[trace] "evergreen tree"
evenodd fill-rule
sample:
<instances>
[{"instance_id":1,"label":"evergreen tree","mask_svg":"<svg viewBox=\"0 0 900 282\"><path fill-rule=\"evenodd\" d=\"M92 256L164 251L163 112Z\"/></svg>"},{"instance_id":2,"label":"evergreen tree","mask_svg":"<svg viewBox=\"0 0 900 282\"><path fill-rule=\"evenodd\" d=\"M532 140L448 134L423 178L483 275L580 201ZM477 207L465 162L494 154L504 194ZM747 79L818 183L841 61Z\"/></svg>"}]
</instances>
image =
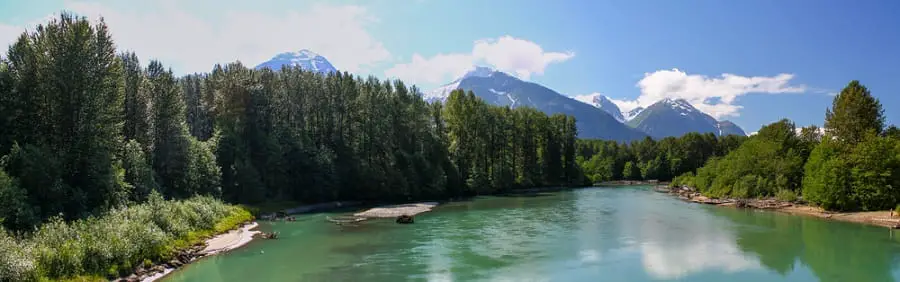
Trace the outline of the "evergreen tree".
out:
<instances>
[{"instance_id":1,"label":"evergreen tree","mask_svg":"<svg viewBox=\"0 0 900 282\"><path fill-rule=\"evenodd\" d=\"M862 141L866 134L871 131L877 134L881 134L885 121L882 107L879 101L872 96L867 88L859 83L859 81L852 81L835 97L831 108L826 110L825 128L831 135L836 137L840 140L854 144Z\"/></svg>"}]
</instances>

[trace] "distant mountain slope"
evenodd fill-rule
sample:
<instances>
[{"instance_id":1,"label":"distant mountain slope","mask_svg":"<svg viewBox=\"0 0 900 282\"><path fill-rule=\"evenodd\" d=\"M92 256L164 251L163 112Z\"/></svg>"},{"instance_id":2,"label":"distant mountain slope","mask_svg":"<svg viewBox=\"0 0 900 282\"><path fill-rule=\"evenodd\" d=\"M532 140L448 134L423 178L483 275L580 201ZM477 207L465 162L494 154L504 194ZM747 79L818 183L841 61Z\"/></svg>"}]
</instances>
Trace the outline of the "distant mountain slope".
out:
<instances>
[{"instance_id":1,"label":"distant mountain slope","mask_svg":"<svg viewBox=\"0 0 900 282\"><path fill-rule=\"evenodd\" d=\"M723 121L719 121L718 124L719 131L717 135L721 136L728 135L737 135L746 136L747 134L737 125L730 121L725 120Z\"/></svg>"},{"instance_id":2,"label":"distant mountain slope","mask_svg":"<svg viewBox=\"0 0 900 282\"><path fill-rule=\"evenodd\" d=\"M304 49L297 52L286 52L277 55L271 59L256 66L256 69L269 68L273 70L280 70L283 65L297 65L305 70L323 73L337 72L337 70L325 57L308 50Z\"/></svg>"},{"instance_id":3,"label":"distant mountain slope","mask_svg":"<svg viewBox=\"0 0 900 282\"><path fill-rule=\"evenodd\" d=\"M561 94L539 84L523 81L505 73L484 68L477 68L456 81L455 81L423 94L424 98L433 101L443 101L450 92L455 89L462 89L473 92L479 97L491 104L504 106L519 107L526 106L535 108L548 114L554 114L558 113L575 116L580 138L593 138L622 141L639 140L647 135L626 126L604 111Z\"/></svg>"},{"instance_id":4,"label":"distant mountain slope","mask_svg":"<svg viewBox=\"0 0 900 282\"><path fill-rule=\"evenodd\" d=\"M746 135L742 129L730 121L718 121L711 116L700 111L694 107L684 99L671 99L667 98L652 105L643 110L636 116L627 122L628 125L641 131L655 138L662 138L670 136L678 137L690 132L707 133L711 132L719 136L733 134Z\"/></svg>"},{"instance_id":5,"label":"distant mountain slope","mask_svg":"<svg viewBox=\"0 0 900 282\"><path fill-rule=\"evenodd\" d=\"M590 95L586 95L578 96L574 97L574 99L593 106L606 112L612 116L620 122L625 122L625 118L622 113L618 106L606 97L600 94L592 94Z\"/></svg>"}]
</instances>

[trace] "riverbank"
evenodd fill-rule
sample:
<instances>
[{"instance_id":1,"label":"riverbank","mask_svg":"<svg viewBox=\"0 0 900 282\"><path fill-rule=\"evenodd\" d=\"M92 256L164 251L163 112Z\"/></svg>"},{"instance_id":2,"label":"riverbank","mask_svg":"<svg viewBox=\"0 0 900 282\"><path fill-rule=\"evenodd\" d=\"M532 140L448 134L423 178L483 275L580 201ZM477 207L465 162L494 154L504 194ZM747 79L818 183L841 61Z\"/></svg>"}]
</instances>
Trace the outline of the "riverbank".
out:
<instances>
[{"instance_id":1,"label":"riverbank","mask_svg":"<svg viewBox=\"0 0 900 282\"><path fill-rule=\"evenodd\" d=\"M827 211L821 208L800 203L784 201L772 198L760 199L715 199L704 196L693 189L682 187L668 189L668 193L673 195L684 201L696 203L727 207L744 208L748 208L773 211L796 215L809 216L832 220L865 224L896 229L900 228L900 217L896 216L890 211L848 212L833 212Z\"/></svg>"},{"instance_id":2,"label":"riverbank","mask_svg":"<svg viewBox=\"0 0 900 282\"><path fill-rule=\"evenodd\" d=\"M643 180L616 180L614 181L606 181L593 184L596 186L624 186L647 185L655 185L653 186L663 185L667 186L670 182L661 182L654 180L645 181Z\"/></svg>"},{"instance_id":3,"label":"riverbank","mask_svg":"<svg viewBox=\"0 0 900 282\"><path fill-rule=\"evenodd\" d=\"M138 268L136 272L130 276L116 280L120 282L131 282L135 281L150 282L158 280L178 269L201 258L236 249L245 245L253 240L255 235L261 232L252 229L258 228L257 222L251 222L240 227L215 236L178 253L172 260L147 268Z\"/></svg>"}]
</instances>

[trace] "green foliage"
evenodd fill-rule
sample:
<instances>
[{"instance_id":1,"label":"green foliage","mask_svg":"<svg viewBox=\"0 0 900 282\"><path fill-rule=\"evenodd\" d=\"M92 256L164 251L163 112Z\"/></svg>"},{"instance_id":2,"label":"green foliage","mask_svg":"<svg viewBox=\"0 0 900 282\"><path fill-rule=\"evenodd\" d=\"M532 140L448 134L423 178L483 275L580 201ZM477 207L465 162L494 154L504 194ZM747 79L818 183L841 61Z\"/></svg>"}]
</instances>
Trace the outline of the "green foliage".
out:
<instances>
[{"instance_id":1,"label":"green foliage","mask_svg":"<svg viewBox=\"0 0 900 282\"><path fill-rule=\"evenodd\" d=\"M171 257L177 249L187 247L210 235L234 228L252 218L249 212L235 206L231 206L209 197L199 197L178 201L163 201L158 193L152 192L147 203L123 208L114 209L100 217L92 217L67 223L58 218L54 218L26 237L17 240L7 235L4 230L0 230L0 271L0 281L26 281L38 278L61 279L79 276L104 276L112 278L127 274L137 266L148 261L162 261Z\"/></svg>"},{"instance_id":2,"label":"green foliage","mask_svg":"<svg viewBox=\"0 0 900 282\"><path fill-rule=\"evenodd\" d=\"M852 81L835 97L831 108L826 111L825 127L829 129L831 134L840 140L854 144L862 141L867 133L881 134L885 124L885 120L882 107L879 101L870 94L869 90L857 81Z\"/></svg>"},{"instance_id":3,"label":"green foliage","mask_svg":"<svg viewBox=\"0 0 900 282\"><path fill-rule=\"evenodd\" d=\"M623 178L627 180L641 180L641 176L640 169L634 162L629 161L627 162L626 162L623 168Z\"/></svg>"},{"instance_id":4,"label":"green foliage","mask_svg":"<svg viewBox=\"0 0 900 282\"><path fill-rule=\"evenodd\" d=\"M132 186L130 196L132 201L139 202L143 202L151 191L157 190L157 185L154 178L154 173L143 150L143 146L135 140L130 140L125 143L122 159L122 165L125 170L125 182Z\"/></svg>"},{"instance_id":5,"label":"green foliage","mask_svg":"<svg viewBox=\"0 0 900 282\"><path fill-rule=\"evenodd\" d=\"M835 156L839 154L833 146L831 141L821 143L813 152L805 168L805 177L803 183L803 196L806 201L818 205L827 210L852 210L857 208L858 204L853 198L851 183L850 166L846 160Z\"/></svg>"},{"instance_id":6,"label":"green foliage","mask_svg":"<svg viewBox=\"0 0 900 282\"><path fill-rule=\"evenodd\" d=\"M883 210L893 208L900 200L900 160L897 156L897 140L875 136L870 133L850 152L848 160L852 167L850 171L855 200L863 210Z\"/></svg>"},{"instance_id":7,"label":"green foliage","mask_svg":"<svg viewBox=\"0 0 900 282\"><path fill-rule=\"evenodd\" d=\"M717 197L749 197L774 196L780 190L794 190L799 189L799 183L802 178L806 147L794 133L794 125L789 121L783 120L763 127L758 134L750 138L739 147L722 158L707 162L706 166L699 169L693 182L702 193Z\"/></svg>"},{"instance_id":8,"label":"green foliage","mask_svg":"<svg viewBox=\"0 0 900 282\"><path fill-rule=\"evenodd\" d=\"M806 165L803 186L803 195L806 200L829 210L881 210L893 208L900 199L900 149L900 143L897 139L876 136L871 132L854 146L837 139L826 138L815 148Z\"/></svg>"},{"instance_id":9,"label":"green foliage","mask_svg":"<svg viewBox=\"0 0 900 282\"><path fill-rule=\"evenodd\" d=\"M799 199L799 195L794 191L786 189L779 189L776 193L775 195L776 199L783 201L790 202L794 202L798 200Z\"/></svg>"},{"instance_id":10,"label":"green foliage","mask_svg":"<svg viewBox=\"0 0 900 282\"><path fill-rule=\"evenodd\" d=\"M17 111L4 111L3 120L11 121L3 136L21 144L21 152L11 152L13 148L7 147L0 150L15 155L6 165L7 172L19 179L21 187L27 191L32 204L41 207L37 213L42 219L62 212L66 218L75 218L95 209L109 208L118 202L121 189L120 174L114 159L118 149L122 126L123 84L122 67L104 22L93 25L85 19L63 12L59 17L21 36L8 50L8 75L12 78L9 95L4 97Z\"/></svg>"},{"instance_id":11,"label":"green foliage","mask_svg":"<svg viewBox=\"0 0 900 282\"><path fill-rule=\"evenodd\" d=\"M28 202L28 196L25 190L20 187L17 179L11 177L0 169L0 223L7 227L14 229L24 229L31 226L37 221L31 207Z\"/></svg>"},{"instance_id":12,"label":"green foliage","mask_svg":"<svg viewBox=\"0 0 900 282\"><path fill-rule=\"evenodd\" d=\"M717 137L712 134L704 134L690 133L678 138L669 137L656 141L650 138L624 145L614 141L594 140L578 140L576 144L576 154L579 163L585 174L595 182L628 179L623 176L631 171L625 169L626 162L631 162L638 167L640 176L632 178L640 178L651 180L670 181L675 176L694 171L705 163L712 157L724 155L738 147L748 137L732 135Z\"/></svg>"}]
</instances>

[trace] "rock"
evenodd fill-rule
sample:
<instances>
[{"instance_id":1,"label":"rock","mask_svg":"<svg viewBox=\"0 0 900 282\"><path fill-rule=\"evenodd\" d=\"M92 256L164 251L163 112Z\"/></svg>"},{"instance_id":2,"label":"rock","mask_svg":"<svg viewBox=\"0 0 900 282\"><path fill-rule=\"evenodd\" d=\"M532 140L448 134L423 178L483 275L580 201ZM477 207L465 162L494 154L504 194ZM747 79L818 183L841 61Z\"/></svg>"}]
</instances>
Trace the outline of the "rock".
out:
<instances>
[{"instance_id":1,"label":"rock","mask_svg":"<svg viewBox=\"0 0 900 282\"><path fill-rule=\"evenodd\" d=\"M172 259L168 264L173 268L177 268L183 265L183 263L177 259Z\"/></svg>"},{"instance_id":2,"label":"rock","mask_svg":"<svg viewBox=\"0 0 900 282\"><path fill-rule=\"evenodd\" d=\"M128 281L140 281L137 275L133 274L129 276L125 279Z\"/></svg>"},{"instance_id":3,"label":"rock","mask_svg":"<svg viewBox=\"0 0 900 282\"><path fill-rule=\"evenodd\" d=\"M398 217L397 216L396 223L401 224L410 224L414 223L414 219L412 216L406 215L402 215Z\"/></svg>"},{"instance_id":4,"label":"rock","mask_svg":"<svg viewBox=\"0 0 900 282\"><path fill-rule=\"evenodd\" d=\"M139 267L135 270L135 274L139 276L146 274L147 272L143 267Z\"/></svg>"},{"instance_id":5,"label":"rock","mask_svg":"<svg viewBox=\"0 0 900 282\"><path fill-rule=\"evenodd\" d=\"M152 270L156 272L165 272L165 268L166 269L163 265L157 265L153 267Z\"/></svg>"}]
</instances>

